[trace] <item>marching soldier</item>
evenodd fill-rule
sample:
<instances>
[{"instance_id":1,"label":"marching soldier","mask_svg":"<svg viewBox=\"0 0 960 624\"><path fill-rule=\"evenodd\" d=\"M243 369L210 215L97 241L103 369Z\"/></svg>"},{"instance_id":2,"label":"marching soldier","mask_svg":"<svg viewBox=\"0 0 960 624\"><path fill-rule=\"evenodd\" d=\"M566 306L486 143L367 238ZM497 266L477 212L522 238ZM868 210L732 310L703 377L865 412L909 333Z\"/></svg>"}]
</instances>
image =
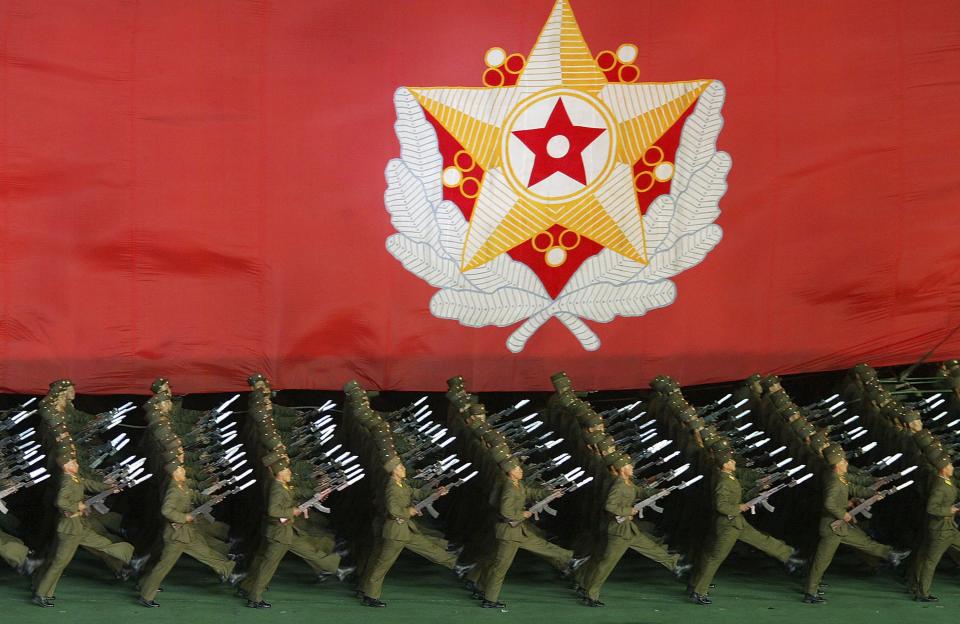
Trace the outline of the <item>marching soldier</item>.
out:
<instances>
[{"instance_id":1,"label":"marching soldier","mask_svg":"<svg viewBox=\"0 0 960 624\"><path fill-rule=\"evenodd\" d=\"M258 555L256 565L251 566L251 573L240 586L239 592L248 596L247 606L251 608L271 608L270 604L264 601L262 595L286 553L291 552L303 559L315 570L335 574L342 581L355 570L351 567L340 567L342 557L335 553L327 553L319 549L315 540L295 529L293 520L305 514L294 502L294 491L290 483L292 476L288 457L282 455L271 466L275 476L270 485L268 497L264 532L265 544L262 553Z\"/></svg>"},{"instance_id":2,"label":"marching soldier","mask_svg":"<svg viewBox=\"0 0 960 624\"><path fill-rule=\"evenodd\" d=\"M748 523L742 514L750 508L742 502L743 495L741 485L735 476L736 464L733 453L727 449L716 453L715 460L718 467L713 490L713 507L715 512L714 531L712 542L704 556L692 581L691 600L697 604L708 605L712 602L707 593L716 572L728 555L737 541L742 541L775 558L783 563L789 573L794 573L802 567L805 562L796 556L796 550L784 542L757 530Z\"/></svg>"},{"instance_id":3,"label":"marching soldier","mask_svg":"<svg viewBox=\"0 0 960 624\"><path fill-rule=\"evenodd\" d=\"M562 574L568 576L586 559L574 559L572 551L548 542L530 527L527 522L533 515L526 507L527 502L545 498L550 492L542 488L528 487L522 482L523 471L516 459L508 459L500 463L500 468L506 476L499 489L498 504L499 519L495 526L496 548L492 560L483 573L478 584L483 608L505 608L505 604L499 601L499 595L506 575L518 550L522 548L545 558Z\"/></svg>"},{"instance_id":4,"label":"marching soldier","mask_svg":"<svg viewBox=\"0 0 960 624\"><path fill-rule=\"evenodd\" d=\"M866 553L886 560L896 567L909 555L910 551L896 551L890 546L878 543L871 539L860 529L854 525L855 519L847 512L850 496L865 498L874 495L874 491L867 488L850 483L846 478L848 464L842 450L835 446L829 446L824 456L831 467L824 475L824 495L819 531L820 539L809 572L803 602L810 604L818 604L827 602L818 588L823 576L830 564L838 546L843 543Z\"/></svg>"},{"instance_id":5,"label":"marching soldier","mask_svg":"<svg viewBox=\"0 0 960 624\"><path fill-rule=\"evenodd\" d=\"M956 525L955 518L960 509L957 505L958 489L953 478L954 469L949 455L943 454L933 461L937 471L937 477L931 483L926 507L927 521L927 532L922 559L919 563L917 585L915 589L915 600L922 602L935 602L939 599L930 593L934 575L942 555L951 547L960 548L960 532Z\"/></svg>"},{"instance_id":6,"label":"marching soldier","mask_svg":"<svg viewBox=\"0 0 960 624\"><path fill-rule=\"evenodd\" d=\"M590 570L581 580L580 584L584 589L583 603L592 607L604 606L599 599L600 589L627 549L631 549L665 567L679 578L690 569L690 565L684 562L681 555L671 553L661 544L643 530L635 520L638 511L633 506L635 502L651 495L654 491L637 486L633 479L633 465L628 456L618 455L612 465L617 474L606 498L604 509L610 515L607 527L607 545L602 555L595 565L584 566L581 570Z\"/></svg>"},{"instance_id":7,"label":"marching soldier","mask_svg":"<svg viewBox=\"0 0 960 624\"><path fill-rule=\"evenodd\" d=\"M140 582L140 594L138 602L145 607L158 607L159 605L154 599L163 580L179 559L184 552L216 571L221 580L235 584L242 576L233 572L236 563L223 554L212 548L195 527L195 518L190 513L200 499L200 495L194 490L186 486L186 471L182 465L168 464L168 470L172 478L168 485L161 509L161 513L167 522L163 532L163 550L157 563Z\"/></svg>"},{"instance_id":8,"label":"marching soldier","mask_svg":"<svg viewBox=\"0 0 960 624\"><path fill-rule=\"evenodd\" d=\"M80 546L102 553L120 561L125 565L124 576L128 576L133 572L139 571L145 561L145 557L133 558L134 547L126 542L114 542L100 534L89 525L85 516L84 491L100 492L110 489L112 485L79 478L78 474L79 466L76 460L68 455L57 458L62 464L62 473L55 505L61 516L57 525L57 540L53 557L37 583L33 602L42 607L53 607L52 597L60 577Z\"/></svg>"},{"instance_id":9,"label":"marching soldier","mask_svg":"<svg viewBox=\"0 0 960 624\"><path fill-rule=\"evenodd\" d=\"M422 533L413 518L422 514L413 505L413 498L423 498L427 493L412 489L406 482L406 469L398 457L392 457L382 466L390 476L385 487L384 502L386 517L383 523L380 543L364 575L360 588L362 604L372 607L385 607L386 603L380 599L384 579L404 547L436 563L454 571L459 578L474 566L457 564L458 552L449 550L447 540ZM446 488L440 488L437 493L441 496L446 494Z\"/></svg>"}]
</instances>

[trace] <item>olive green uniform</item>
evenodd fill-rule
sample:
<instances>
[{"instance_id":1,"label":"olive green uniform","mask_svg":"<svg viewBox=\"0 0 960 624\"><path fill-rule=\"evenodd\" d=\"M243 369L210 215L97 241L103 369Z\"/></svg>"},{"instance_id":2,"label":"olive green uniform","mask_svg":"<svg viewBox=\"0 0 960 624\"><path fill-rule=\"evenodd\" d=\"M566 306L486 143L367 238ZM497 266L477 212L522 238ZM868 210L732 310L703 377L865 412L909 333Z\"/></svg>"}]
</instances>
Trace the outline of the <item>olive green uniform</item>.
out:
<instances>
[{"instance_id":1,"label":"olive green uniform","mask_svg":"<svg viewBox=\"0 0 960 624\"><path fill-rule=\"evenodd\" d=\"M638 486L632 481L628 482L621 478L616 478L607 496L604 508L610 517L606 530L607 534L607 544L602 556L581 583L586 589L588 597L594 600L599 598L600 589L628 548L674 571L681 555L669 553L664 546L640 528L633 515L633 506L636 501L650 496L653 492Z\"/></svg>"},{"instance_id":2,"label":"olive green uniform","mask_svg":"<svg viewBox=\"0 0 960 624\"><path fill-rule=\"evenodd\" d=\"M541 488L527 487L521 482L506 479L499 492L499 520L495 526L496 549L492 560L485 570L479 584L489 602L497 602L506 575L518 550L522 548L545 558L558 569L562 569L573 557L572 551L553 544L538 535L525 519L524 514L528 500L542 499L549 493Z\"/></svg>"},{"instance_id":3,"label":"olive green uniform","mask_svg":"<svg viewBox=\"0 0 960 624\"><path fill-rule=\"evenodd\" d=\"M924 558L920 563L918 572L919 584L917 591L918 596L928 596L930 591L936 568L945 551L952 546L960 547L960 533L954 520L955 515L952 509L958 498L958 490L953 479L939 476L932 482L926 509L929 518L927 526L927 539Z\"/></svg>"},{"instance_id":4,"label":"olive green uniform","mask_svg":"<svg viewBox=\"0 0 960 624\"><path fill-rule=\"evenodd\" d=\"M223 580L233 572L235 563L209 545L207 541L192 522L188 522L186 517L199 500L199 496L194 490L172 480L167 489L160 512L166 520L163 535L163 549L159 559L140 584L141 597L148 602L153 600L162 581L174 566L184 552L213 569Z\"/></svg>"},{"instance_id":5,"label":"olive green uniform","mask_svg":"<svg viewBox=\"0 0 960 624\"><path fill-rule=\"evenodd\" d=\"M403 481L389 478L385 489L384 500L386 515L381 532L381 540L360 585L360 590L367 596L374 599L380 599L384 578L404 548L408 549L435 563L452 570L456 566L457 554L447 550L448 542L441 538L423 534L415 522L410 516L410 510L414 497L422 498L424 493L411 487Z\"/></svg>"},{"instance_id":6,"label":"olive green uniform","mask_svg":"<svg viewBox=\"0 0 960 624\"><path fill-rule=\"evenodd\" d=\"M871 540L860 528L843 521L847 511L850 495L860 498L865 498L875 494L871 489L849 483L844 477L831 470L824 478L824 502L819 527L820 539L810 569L806 587L807 594L816 594L823 576L830 564L839 544L845 544L873 556L887 558L892 551L891 547ZM838 521L836 529L833 525Z\"/></svg>"},{"instance_id":7,"label":"olive green uniform","mask_svg":"<svg viewBox=\"0 0 960 624\"><path fill-rule=\"evenodd\" d=\"M95 492L105 491L110 486L63 473L61 479L55 504L61 515L57 525L57 540L54 555L36 586L36 595L43 597L52 596L58 580L80 546L113 558L128 565L133 555L133 546L126 542L115 542L96 531L89 521L79 510L79 506L84 500L85 489Z\"/></svg>"},{"instance_id":8,"label":"olive green uniform","mask_svg":"<svg viewBox=\"0 0 960 624\"><path fill-rule=\"evenodd\" d=\"M716 515L714 522L714 534L713 539L702 560L692 584L694 593L705 595L719 567L727 557L737 541L741 541L785 563L790 558L793 549L784 542L757 530L746 521L739 508L742 503L742 488L736 477L732 474L721 470L716 473L713 495L714 508Z\"/></svg>"},{"instance_id":9,"label":"olive green uniform","mask_svg":"<svg viewBox=\"0 0 960 624\"><path fill-rule=\"evenodd\" d=\"M0 530L0 557L12 567L17 569L24 564L27 558L29 550L19 539Z\"/></svg>"},{"instance_id":10,"label":"olive green uniform","mask_svg":"<svg viewBox=\"0 0 960 624\"><path fill-rule=\"evenodd\" d=\"M294 526L294 513L296 509L292 487L275 479L270 484L264 534L266 544L258 558L259 562L241 586L248 594L249 600L253 602L262 602L262 594L272 578L285 554L289 551L303 559L314 569L333 573L337 571L340 563L340 555L323 552L318 547L315 539L296 530Z\"/></svg>"}]
</instances>

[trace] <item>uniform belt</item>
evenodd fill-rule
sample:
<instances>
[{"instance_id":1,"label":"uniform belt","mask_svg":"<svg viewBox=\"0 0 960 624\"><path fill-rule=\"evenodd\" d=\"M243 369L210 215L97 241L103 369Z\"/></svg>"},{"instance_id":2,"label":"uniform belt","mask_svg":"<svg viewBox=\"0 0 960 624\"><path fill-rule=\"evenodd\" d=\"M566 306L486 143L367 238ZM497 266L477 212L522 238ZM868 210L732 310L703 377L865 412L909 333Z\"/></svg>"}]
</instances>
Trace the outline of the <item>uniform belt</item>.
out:
<instances>
[{"instance_id":1,"label":"uniform belt","mask_svg":"<svg viewBox=\"0 0 960 624\"><path fill-rule=\"evenodd\" d=\"M407 519L402 518L393 516L388 514L386 519L396 522L397 524L401 524L401 525L407 522Z\"/></svg>"},{"instance_id":2,"label":"uniform belt","mask_svg":"<svg viewBox=\"0 0 960 624\"><path fill-rule=\"evenodd\" d=\"M500 522L507 524L513 528L520 526L523 522L523 520L512 520L501 516Z\"/></svg>"}]
</instances>

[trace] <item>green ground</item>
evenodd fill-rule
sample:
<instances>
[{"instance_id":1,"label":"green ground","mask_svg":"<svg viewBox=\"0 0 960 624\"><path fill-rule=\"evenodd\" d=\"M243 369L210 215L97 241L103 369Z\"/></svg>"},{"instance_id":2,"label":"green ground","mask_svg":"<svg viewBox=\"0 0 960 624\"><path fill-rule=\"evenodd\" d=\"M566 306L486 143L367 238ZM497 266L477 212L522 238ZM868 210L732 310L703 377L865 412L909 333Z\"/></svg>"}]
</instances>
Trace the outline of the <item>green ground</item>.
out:
<instances>
[{"instance_id":1,"label":"green ground","mask_svg":"<svg viewBox=\"0 0 960 624\"><path fill-rule=\"evenodd\" d=\"M923 621L927 623L955 621L960 602L960 575L943 566L933 589L942 601L933 606L908 600L897 577L890 570L871 577L860 571L854 558L838 557L827 578L829 604L817 606L801 604L799 579L788 577L775 562L751 558L727 561L716 580L713 606L703 607L686 602L682 586L660 568L628 553L603 590L604 608L591 609L579 604L565 583L559 581L545 564L523 554L519 555L501 597L509 606L506 613L481 609L446 571L405 553L387 579L382 598L390 605L385 609L364 608L353 598L348 585L339 583L310 584L309 570L292 556L286 559L265 598L274 604L271 610L251 610L202 566L184 557L164 585L166 591L157 596L162 607L152 610L137 606L132 583L116 582L96 560L81 552L59 585L56 609L42 609L30 604L26 582L5 568L0 573L0 602L3 621L20 623L65 620L78 624L130 621L149 623L177 623L289 621L351 623L381 621L394 623L471 622L509 619L527 624L576 622L605 623L688 623L693 618L705 618L709 622L746 624L808 622L812 619L847 624Z\"/></svg>"}]
</instances>

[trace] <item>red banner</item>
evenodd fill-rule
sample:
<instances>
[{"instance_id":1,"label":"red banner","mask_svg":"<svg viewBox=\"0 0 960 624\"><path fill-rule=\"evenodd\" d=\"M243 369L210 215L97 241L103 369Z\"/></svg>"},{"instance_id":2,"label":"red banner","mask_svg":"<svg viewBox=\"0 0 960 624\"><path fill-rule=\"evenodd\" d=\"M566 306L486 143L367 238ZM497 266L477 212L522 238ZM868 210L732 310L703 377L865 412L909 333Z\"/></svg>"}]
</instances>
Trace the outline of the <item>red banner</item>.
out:
<instances>
[{"instance_id":1,"label":"red banner","mask_svg":"<svg viewBox=\"0 0 960 624\"><path fill-rule=\"evenodd\" d=\"M72 377L81 392L145 392L153 376L168 375L179 392L240 389L250 371L264 371L282 388L337 388L350 378L384 389L439 389L451 374L463 374L472 390L544 389L553 371L565 369L579 388L643 387L658 372L688 384L733 379L758 371L784 373L914 361L960 324L960 180L954 160L960 151L960 9L954 1L789 2L493 1L460 7L444 2L180 1L140 2L0 0L0 390L38 392L53 378ZM960 354L958 331L931 358Z\"/></svg>"}]
</instances>

